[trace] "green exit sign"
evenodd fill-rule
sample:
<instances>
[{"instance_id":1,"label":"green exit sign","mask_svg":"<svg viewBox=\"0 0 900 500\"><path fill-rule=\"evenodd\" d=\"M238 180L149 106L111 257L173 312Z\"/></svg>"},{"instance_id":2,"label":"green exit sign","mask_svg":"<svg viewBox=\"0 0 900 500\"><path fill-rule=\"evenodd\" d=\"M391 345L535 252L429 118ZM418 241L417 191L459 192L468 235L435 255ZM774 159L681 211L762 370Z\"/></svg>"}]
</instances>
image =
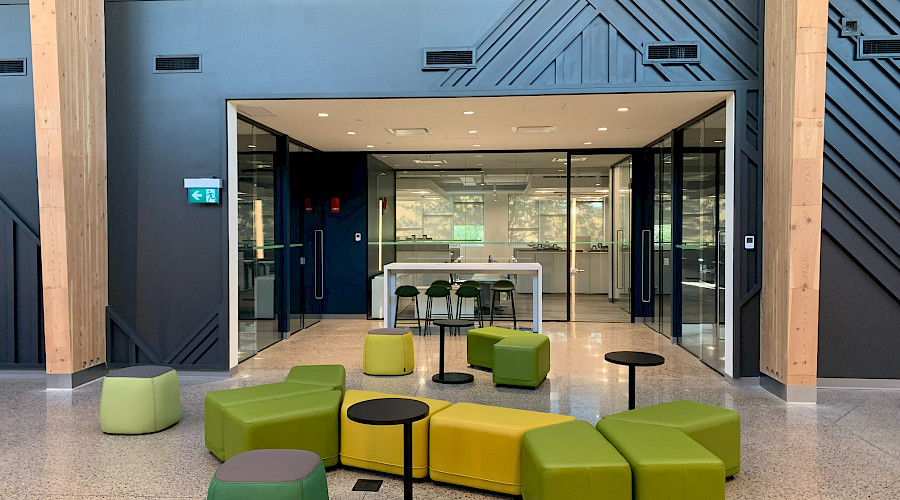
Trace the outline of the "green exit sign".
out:
<instances>
[{"instance_id":1,"label":"green exit sign","mask_svg":"<svg viewBox=\"0 0 900 500\"><path fill-rule=\"evenodd\" d=\"M220 203L220 188L188 188L188 195L189 203L214 204Z\"/></svg>"}]
</instances>

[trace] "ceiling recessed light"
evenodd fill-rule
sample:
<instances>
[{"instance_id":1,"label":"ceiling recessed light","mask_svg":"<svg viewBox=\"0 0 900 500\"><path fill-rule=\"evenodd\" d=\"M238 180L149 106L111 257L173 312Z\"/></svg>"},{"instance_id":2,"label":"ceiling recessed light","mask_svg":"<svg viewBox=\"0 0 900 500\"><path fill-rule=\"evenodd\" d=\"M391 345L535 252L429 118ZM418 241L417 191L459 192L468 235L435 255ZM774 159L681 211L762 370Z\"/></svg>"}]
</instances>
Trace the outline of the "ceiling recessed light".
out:
<instances>
[{"instance_id":1,"label":"ceiling recessed light","mask_svg":"<svg viewBox=\"0 0 900 500\"><path fill-rule=\"evenodd\" d=\"M248 144L248 147L251 148L255 148L258 147L254 144Z\"/></svg>"},{"instance_id":2,"label":"ceiling recessed light","mask_svg":"<svg viewBox=\"0 0 900 500\"><path fill-rule=\"evenodd\" d=\"M590 145L593 143L591 142L585 142L582 144L586 145Z\"/></svg>"},{"instance_id":3,"label":"ceiling recessed light","mask_svg":"<svg viewBox=\"0 0 900 500\"><path fill-rule=\"evenodd\" d=\"M482 155L475 155L476 158L481 158L484 156Z\"/></svg>"},{"instance_id":4,"label":"ceiling recessed light","mask_svg":"<svg viewBox=\"0 0 900 500\"><path fill-rule=\"evenodd\" d=\"M617 111L621 112L625 112L629 111L629 108L627 107L621 107L617 108Z\"/></svg>"},{"instance_id":5,"label":"ceiling recessed light","mask_svg":"<svg viewBox=\"0 0 900 500\"><path fill-rule=\"evenodd\" d=\"M327 117L330 115L327 113L317 113L317 116L320 117Z\"/></svg>"},{"instance_id":6,"label":"ceiling recessed light","mask_svg":"<svg viewBox=\"0 0 900 500\"><path fill-rule=\"evenodd\" d=\"M381 155L382 158L386 158L389 156L387 155Z\"/></svg>"},{"instance_id":7,"label":"ceiling recessed light","mask_svg":"<svg viewBox=\"0 0 900 500\"><path fill-rule=\"evenodd\" d=\"M372 145L366 145L367 148L373 148L376 146Z\"/></svg>"},{"instance_id":8,"label":"ceiling recessed light","mask_svg":"<svg viewBox=\"0 0 900 500\"><path fill-rule=\"evenodd\" d=\"M466 115L471 115L475 113L474 111L464 111L463 114Z\"/></svg>"},{"instance_id":9,"label":"ceiling recessed light","mask_svg":"<svg viewBox=\"0 0 900 500\"><path fill-rule=\"evenodd\" d=\"M482 145L478 144L473 144L473 147L479 147Z\"/></svg>"},{"instance_id":10,"label":"ceiling recessed light","mask_svg":"<svg viewBox=\"0 0 900 500\"><path fill-rule=\"evenodd\" d=\"M714 140L714 143L723 143L723 141L721 140Z\"/></svg>"},{"instance_id":11,"label":"ceiling recessed light","mask_svg":"<svg viewBox=\"0 0 900 500\"><path fill-rule=\"evenodd\" d=\"M352 131L348 131L347 134L348 135L356 135L356 132Z\"/></svg>"},{"instance_id":12,"label":"ceiling recessed light","mask_svg":"<svg viewBox=\"0 0 900 500\"><path fill-rule=\"evenodd\" d=\"M483 166L483 163L477 163L476 166Z\"/></svg>"},{"instance_id":13,"label":"ceiling recessed light","mask_svg":"<svg viewBox=\"0 0 900 500\"><path fill-rule=\"evenodd\" d=\"M475 134L479 131L475 130L469 130L468 133L471 134Z\"/></svg>"},{"instance_id":14,"label":"ceiling recessed light","mask_svg":"<svg viewBox=\"0 0 900 500\"><path fill-rule=\"evenodd\" d=\"M601 127L596 130L600 131L606 131L609 129L606 127Z\"/></svg>"},{"instance_id":15,"label":"ceiling recessed light","mask_svg":"<svg viewBox=\"0 0 900 500\"><path fill-rule=\"evenodd\" d=\"M597 186L600 186L602 184L598 182L599 183L594 184Z\"/></svg>"},{"instance_id":16,"label":"ceiling recessed light","mask_svg":"<svg viewBox=\"0 0 900 500\"><path fill-rule=\"evenodd\" d=\"M564 172L564 170L562 169L558 169L558 172Z\"/></svg>"}]
</instances>

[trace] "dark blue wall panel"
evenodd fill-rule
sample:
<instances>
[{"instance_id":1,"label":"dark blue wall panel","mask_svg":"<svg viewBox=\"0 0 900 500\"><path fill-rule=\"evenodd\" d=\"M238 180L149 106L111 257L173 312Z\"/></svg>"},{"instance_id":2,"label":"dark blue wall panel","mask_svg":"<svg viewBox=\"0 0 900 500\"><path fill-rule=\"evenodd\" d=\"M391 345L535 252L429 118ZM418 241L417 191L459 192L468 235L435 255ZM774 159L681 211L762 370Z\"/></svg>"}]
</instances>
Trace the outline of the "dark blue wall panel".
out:
<instances>
[{"instance_id":1,"label":"dark blue wall panel","mask_svg":"<svg viewBox=\"0 0 900 500\"><path fill-rule=\"evenodd\" d=\"M0 59L26 59L26 76L0 76L0 205L0 367L43 367L44 356L40 276L39 222L33 96L28 2L16 1L9 5L0 5Z\"/></svg>"},{"instance_id":2,"label":"dark blue wall panel","mask_svg":"<svg viewBox=\"0 0 900 500\"><path fill-rule=\"evenodd\" d=\"M900 35L897 0L832 0L829 11L823 197L823 241L820 290L819 377L900 378L898 322L900 318L900 59L856 59L857 37L840 37L841 18L856 19L862 35Z\"/></svg>"}]
</instances>

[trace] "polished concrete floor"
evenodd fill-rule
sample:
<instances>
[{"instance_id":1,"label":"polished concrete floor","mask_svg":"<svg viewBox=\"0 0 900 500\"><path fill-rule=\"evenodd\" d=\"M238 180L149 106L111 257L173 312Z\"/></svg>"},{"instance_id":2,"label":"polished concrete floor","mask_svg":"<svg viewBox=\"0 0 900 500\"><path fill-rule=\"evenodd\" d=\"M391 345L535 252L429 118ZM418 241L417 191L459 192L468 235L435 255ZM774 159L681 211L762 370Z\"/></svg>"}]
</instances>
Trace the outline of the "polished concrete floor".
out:
<instances>
[{"instance_id":1,"label":"polished concrete floor","mask_svg":"<svg viewBox=\"0 0 900 500\"><path fill-rule=\"evenodd\" d=\"M98 413L101 383L95 382L72 391L45 390L43 377L3 378L0 387L0 499L132 499L205 498L208 482L219 463L203 445L203 397L207 391L283 380L290 367L297 364L340 363L348 367L347 388L371 390L570 414L593 423L603 415L627 409L627 369L604 362L603 354L612 350L635 349L659 353L667 359L663 366L637 370L637 402L639 406L686 398L738 410L742 418L742 464L740 473L725 485L729 499L898 499L900 475L900 391L850 390L819 390L819 405L786 404L756 386L733 386L686 351L643 325L594 323L546 323L545 332L551 339L552 370L547 380L536 390L494 387L490 373L466 368L464 336L447 338L447 369L474 373L476 383L463 386L439 386L429 379L437 371L438 335L415 336L417 369L405 377L370 377L361 373L363 334L380 322L360 321L325 321L265 350L239 366L239 374L229 379L181 376L183 414L181 422L163 432L140 436L105 435L99 430ZM400 499L400 478L340 466L328 472L331 499ZM414 486L415 498L448 500L513 497L422 481ZM382 492L366 494L350 490L360 477L385 479Z\"/></svg>"}]
</instances>

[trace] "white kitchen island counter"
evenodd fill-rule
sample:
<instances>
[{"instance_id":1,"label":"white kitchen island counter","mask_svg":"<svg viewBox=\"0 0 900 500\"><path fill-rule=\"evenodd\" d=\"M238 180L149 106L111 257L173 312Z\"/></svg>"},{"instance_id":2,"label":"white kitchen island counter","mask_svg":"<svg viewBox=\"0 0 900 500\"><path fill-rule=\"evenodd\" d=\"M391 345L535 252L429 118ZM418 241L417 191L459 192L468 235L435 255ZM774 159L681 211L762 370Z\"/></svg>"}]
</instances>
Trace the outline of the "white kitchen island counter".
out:
<instances>
[{"instance_id":1,"label":"white kitchen island counter","mask_svg":"<svg viewBox=\"0 0 900 500\"><path fill-rule=\"evenodd\" d=\"M521 275L526 274L532 276L532 290L542 290L543 273L541 264L535 263L410 263L393 263L384 266L384 323L387 328L393 326L397 298L395 294L397 274L427 273L432 274L438 273L445 274L512 274ZM532 330L537 333L542 332L542 293L533 293L533 325Z\"/></svg>"}]
</instances>

